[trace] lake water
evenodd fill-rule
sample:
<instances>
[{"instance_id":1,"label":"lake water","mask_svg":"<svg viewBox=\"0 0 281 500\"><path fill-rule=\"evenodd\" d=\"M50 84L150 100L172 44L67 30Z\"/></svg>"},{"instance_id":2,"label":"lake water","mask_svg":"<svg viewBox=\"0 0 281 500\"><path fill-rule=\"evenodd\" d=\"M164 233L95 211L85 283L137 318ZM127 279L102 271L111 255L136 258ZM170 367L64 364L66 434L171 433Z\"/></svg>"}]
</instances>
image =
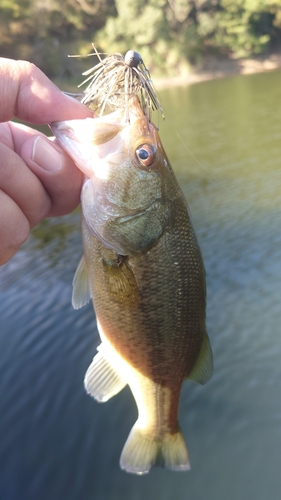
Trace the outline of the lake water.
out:
<instances>
[{"instance_id":1,"label":"lake water","mask_svg":"<svg viewBox=\"0 0 281 500\"><path fill-rule=\"evenodd\" d=\"M38 228L14 258L0 269L0 444L0 500L250 500L279 500L281 492L280 458L281 451L281 126L279 106L281 101L281 71L264 74L232 77L163 91L161 97L167 120L159 125L163 142L190 206L205 262L208 293L207 325L214 353L214 375L205 387L187 381L183 386L180 409L180 423L189 448L192 470L187 473L175 473L155 468L144 478L126 474L119 469L119 455L136 416L135 404L128 388L105 404L98 404L84 392L83 377L99 343L94 315L91 304L75 312L71 305L71 285L74 272L82 252L78 212L67 217L46 221Z\"/></svg>"}]
</instances>

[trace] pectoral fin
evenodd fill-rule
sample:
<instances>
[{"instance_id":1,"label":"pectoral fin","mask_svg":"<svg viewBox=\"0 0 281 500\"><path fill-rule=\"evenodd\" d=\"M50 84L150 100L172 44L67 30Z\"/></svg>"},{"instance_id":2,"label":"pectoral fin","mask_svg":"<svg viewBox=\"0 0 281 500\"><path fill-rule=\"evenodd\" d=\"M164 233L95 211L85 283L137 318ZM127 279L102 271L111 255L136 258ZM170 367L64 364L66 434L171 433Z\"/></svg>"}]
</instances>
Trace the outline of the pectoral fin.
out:
<instances>
[{"instance_id":1,"label":"pectoral fin","mask_svg":"<svg viewBox=\"0 0 281 500\"><path fill-rule=\"evenodd\" d=\"M188 374L187 379L194 381L203 385L208 381L211 376L212 372L213 365L212 356L212 352L209 340L207 333L205 333L204 336L200 352L195 365L191 372Z\"/></svg>"},{"instance_id":2,"label":"pectoral fin","mask_svg":"<svg viewBox=\"0 0 281 500\"><path fill-rule=\"evenodd\" d=\"M73 283L72 304L75 309L79 309L91 300L91 294L90 290L88 277L86 264L84 256L82 256L74 276Z\"/></svg>"},{"instance_id":3,"label":"pectoral fin","mask_svg":"<svg viewBox=\"0 0 281 500\"><path fill-rule=\"evenodd\" d=\"M132 270L129 265L127 257L119 256L118 260L110 262L103 260L103 267L106 286L112 300L122 304L127 303L132 305L138 303L140 299L139 291L135 277Z\"/></svg>"},{"instance_id":4,"label":"pectoral fin","mask_svg":"<svg viewBox=\"0 0 281 500\"><path fill-rule=\"evenodd\" d=\"M99 348L99 351L94 358L86 373L84 381L85 388L87 392L100 402L105 402L118 393L125 387L126 383L107 360L102 351L102 343Z\"/></svg>"}]
</instances>

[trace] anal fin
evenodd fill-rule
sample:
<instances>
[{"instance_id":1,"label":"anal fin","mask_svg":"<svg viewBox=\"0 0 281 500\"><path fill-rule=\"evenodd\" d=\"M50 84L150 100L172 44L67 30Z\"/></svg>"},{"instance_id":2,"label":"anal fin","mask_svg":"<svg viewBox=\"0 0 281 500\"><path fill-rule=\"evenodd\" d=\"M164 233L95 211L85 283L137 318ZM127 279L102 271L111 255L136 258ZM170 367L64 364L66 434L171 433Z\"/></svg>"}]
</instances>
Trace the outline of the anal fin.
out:
<instances>
[{"instance_id":1,"label":"anal fin","mask_svg":"<svg viewBox=\"0 0 281 500\"><path fill-rule=\"evenodd\" d=\"M85 375L84 384L86 391L99 402L105 402L118 393L124 388L127 383L120 376L104 356L100 345L99 352L98 352L89 367Z\"/></svg>"}]
</instances>

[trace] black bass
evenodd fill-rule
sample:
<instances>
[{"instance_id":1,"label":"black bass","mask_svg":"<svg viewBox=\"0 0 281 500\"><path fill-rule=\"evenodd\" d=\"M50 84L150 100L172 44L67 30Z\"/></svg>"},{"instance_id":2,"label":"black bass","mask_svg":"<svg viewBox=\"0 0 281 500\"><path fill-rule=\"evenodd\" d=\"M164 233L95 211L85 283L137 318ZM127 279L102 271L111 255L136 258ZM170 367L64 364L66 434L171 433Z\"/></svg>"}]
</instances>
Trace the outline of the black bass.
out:
<instances>
[{"instance_id":1,"label":"black bass","mask_svg":"<svg viewBox=\"0 0 281 500\"><path fill-rule=\"evenodd\" d=\"M52 124L52 129L61 146L69 153L86 177L81 196L83 223L82 227L84 248L84 254L74 278L73 303L75 308L81 307L92 297L101 343L85 377L85 388L98 402L105 402L129 384L138 408L138 418L129 435L120 459L121 468L131 473L146 474L153 465L160 465L170 469L184 471L190 468L187 449L178 422L178 409L181 387L184 380L189 379L203 384L209 379L212 369L212 354L205 326L205 273L201 254L191 222L186 203L163 148L156 128L144 113L138 97L134 95L129 100L127 110L121 109L98 118L68 121Z\"/></svg>"}]
</instances>

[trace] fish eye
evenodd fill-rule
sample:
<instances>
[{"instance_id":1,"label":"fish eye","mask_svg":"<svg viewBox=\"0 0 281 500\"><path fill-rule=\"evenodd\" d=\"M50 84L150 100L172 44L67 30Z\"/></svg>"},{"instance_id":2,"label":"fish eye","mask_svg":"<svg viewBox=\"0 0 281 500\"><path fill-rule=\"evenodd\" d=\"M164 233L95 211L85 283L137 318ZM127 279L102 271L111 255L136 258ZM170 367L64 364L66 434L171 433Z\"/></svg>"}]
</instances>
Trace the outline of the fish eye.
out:
<instances>
[{"instance_id":1,"label":"fish eye","mask_svg":"<svg viewBox=\"0 0 281 500\"><path fill-rule=\"evenodd\" d=\"M155 158L156 154L156 149L153 145L149 144L144 144L139 146L136 150L136 157L139 163L144 166L150 166L153 162Z\"/></svg>"}]
</instances>

